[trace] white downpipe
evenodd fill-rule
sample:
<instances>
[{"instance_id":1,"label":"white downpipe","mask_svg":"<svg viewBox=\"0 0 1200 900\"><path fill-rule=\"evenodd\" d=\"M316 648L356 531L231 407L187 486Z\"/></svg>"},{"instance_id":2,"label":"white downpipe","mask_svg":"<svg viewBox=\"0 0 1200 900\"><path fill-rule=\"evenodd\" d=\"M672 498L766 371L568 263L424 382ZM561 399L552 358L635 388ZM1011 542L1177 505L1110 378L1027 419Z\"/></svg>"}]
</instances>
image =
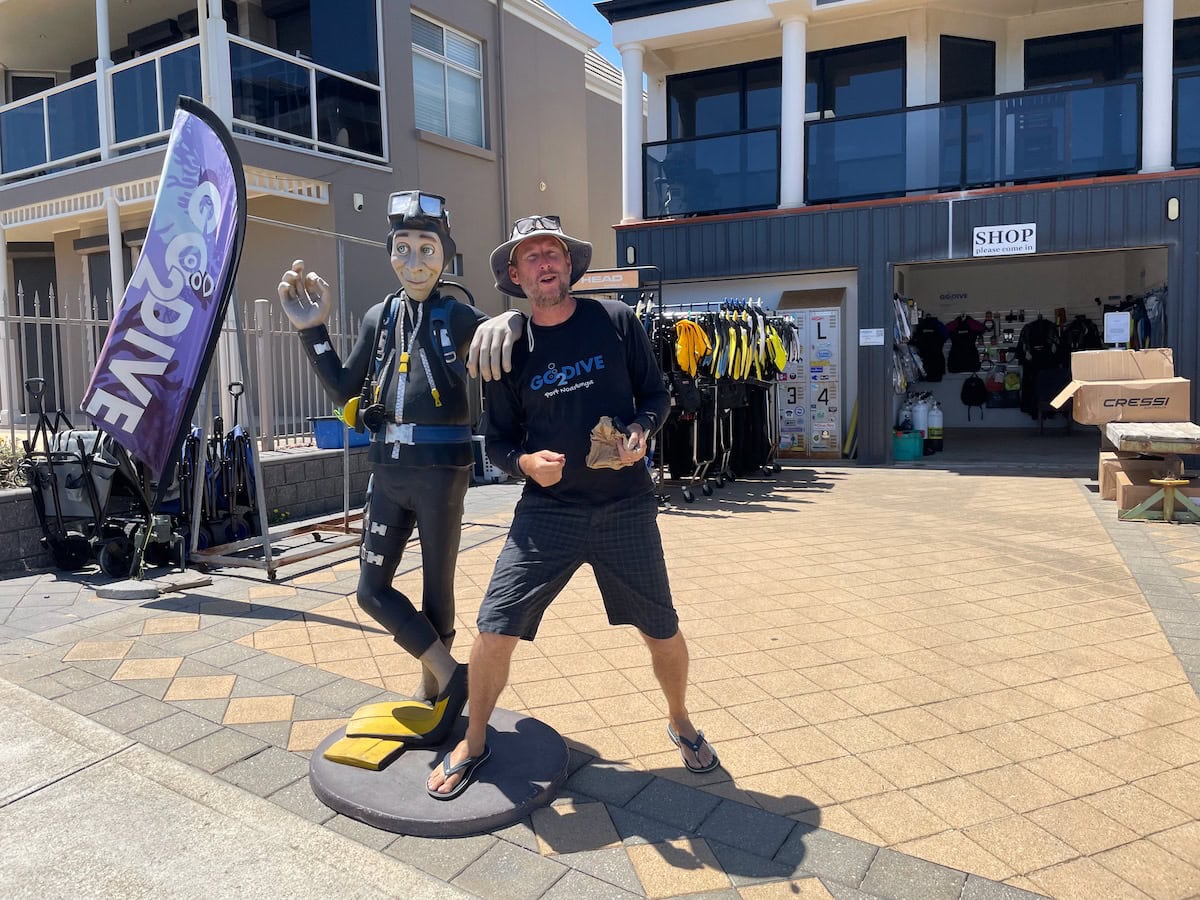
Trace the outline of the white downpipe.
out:
<instances>
[{"instance_id":1,"label":"white downpipe","mask_svg":"<svg viewBox=\"0 0 1200 900\"><path fill-rule=\"evenodd\" d=\"M1171 141L1173 117L1173 44L1174 0L1144 0L1143 9L1142 146L1142 172L1159 172L1172 170L1172 152Z\"/></svg>"},{"instance_id":2,"label":"white downpipe","mask_svg":"<svg viewBox=\"0 0 1200 900\"><path fill-rule=\"evenodd\" d=\"M107 221L111 292L112 292L114 318L124 296L125 281L123 245L118 202L112 188L105 188L105 201Z\"/></svg>"},{"instance_id":3,"label":"white downpipe","mask_svg":"<svg viewBox=\"0 0 1200 900\"><path fill-rule=\"evenodd\" d=\"M804 170L805 166L804 145L807 21L804 17L791 17L782 22L783 56L782 61L781 109L780 186L780 208L792 208L804 205Z\"/></svg>"},{"instance_id":4,"label":"white downpipe","mask_svg":"<svg viewBox=\"0 0 1200 900\"><path fill-rule=\"evenodd\" d=\"M638 44L627 44L617 49L621 52L623 76L622 93L622 128L623 150L622 177L622 222L628 222L642 218L642 196L643 192L642 163L643 123L642 102L644 70L643 63L643 47Z\"/></svg>"},{"instance_id":5,"label":"white downpipe","mask_svg":"<svg viewBox=\"0 0 1200 900\"><path fill-rule=\"evenodd\" d=\"M107 71L112 67L110 25L108 6L108 0L96 0L96 23L97 57L95 64L99 142L100 160L108 160L111 156L110 146L113 138L112 124L114 113Z\"/></svg>"},{"instance_id":6,"label":"white downpipe","mask_svg":"<svg viewBox=\"0 0 1200 900\"><path fill-rule=\"evenodd\" d=\"M6 233L4 228L0 226L0 316L7 321L13 302L13 296L9 291L9 276ZM0 416L4 416L11 424L13 416L18 408L10 394L11 377L0 377ZM10 353L11 333L6 331L0 342L0 373L14 372L14 368L10 364Z\"/></svg>"}]
</instances>

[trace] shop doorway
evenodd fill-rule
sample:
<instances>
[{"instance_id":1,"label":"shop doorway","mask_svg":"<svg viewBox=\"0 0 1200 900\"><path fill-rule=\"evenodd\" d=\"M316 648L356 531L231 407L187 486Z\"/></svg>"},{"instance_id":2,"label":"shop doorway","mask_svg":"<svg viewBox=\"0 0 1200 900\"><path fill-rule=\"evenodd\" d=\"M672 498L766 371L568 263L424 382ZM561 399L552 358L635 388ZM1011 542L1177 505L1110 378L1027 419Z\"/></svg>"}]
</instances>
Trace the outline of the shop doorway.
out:
<instances>
[{"instance_id":1,"label":"shop doorway","mask_svg":"<svg viewBox=\"0 0 1200 900\"><path fill-rule=\"evenodd\" d=\"M1128 310L1134 318L1135 347L1165 346L1170 308L1166 281L1168 249L1158 247L1128 250L1035 255L986 260L963 260L895 266L894 291L906 307L913 335L909 346L925 372L920 378L908 378L907 392L894 397L895 425L906 416L905 401L927 400L927 410L936 402L944 424L944 450L902 464L987 469L1015 465L1056 472L1094 473L1100 437L1097 427L1078 424L1049 404L1070 378L1070 353L1075 350L1103 348L1103 319L1106 311Z\"/></svg>"},{"instance_id":2,"label":"shop doorway","mask_svg":"<svg viewBox=\"0 0 1200 900\"><path fill-rule=\"evenodd\" d=\"M854 455L858 380L858 345L854 338L858 325L858 272L850 268L723 280L667 283L663 285L664 306L669 310L717 308L730 298L745 298L770 314L790 318L800 358L790 363L779 380L776 401L781 457L800 459L838 459Z\"/></svg>"}]
</instances>

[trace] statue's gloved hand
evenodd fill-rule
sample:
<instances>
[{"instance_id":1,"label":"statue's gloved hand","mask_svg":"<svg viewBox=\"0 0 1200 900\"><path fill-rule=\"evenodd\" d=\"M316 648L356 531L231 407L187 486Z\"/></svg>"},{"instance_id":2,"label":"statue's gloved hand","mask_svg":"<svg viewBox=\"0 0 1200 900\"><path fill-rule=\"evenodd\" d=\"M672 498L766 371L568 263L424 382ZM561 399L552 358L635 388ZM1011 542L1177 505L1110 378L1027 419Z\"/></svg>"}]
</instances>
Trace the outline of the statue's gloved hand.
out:
<instances>
[{"instance_id":1,"label":"statue's gloved hand","mask_svg":"<svg viewBox=\"0 0 1200 900\"><path fill-rule=\"evenodd\" d=\"M332 309L333 295L329 284L315 272L305 272L304 260L296 260L288 271L284 273L277 290L283 309L294 327L298 329L311 328L325 323Z\"/></svg>"},{"instance_id":2,"label":"statue's gloved hand","mask_svg":"<svg viewBox=\"0 0 1200 900\"><path fill-rule=\"evenodd\" d=\"M511 371L512 348L525 330L525 316L518 310L511 310L483 322L476 330L468 352L467 367L472 377L479 375L486 381L499 380L503 372Z\"/></svg>"}]
</instances>

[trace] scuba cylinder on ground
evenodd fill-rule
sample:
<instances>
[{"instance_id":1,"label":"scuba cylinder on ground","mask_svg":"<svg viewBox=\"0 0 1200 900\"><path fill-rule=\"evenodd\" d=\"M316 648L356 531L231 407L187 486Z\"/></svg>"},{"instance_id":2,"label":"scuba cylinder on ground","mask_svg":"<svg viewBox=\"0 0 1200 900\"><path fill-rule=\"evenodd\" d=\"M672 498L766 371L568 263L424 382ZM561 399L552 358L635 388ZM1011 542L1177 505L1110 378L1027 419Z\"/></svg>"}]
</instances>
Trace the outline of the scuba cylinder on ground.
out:
<instances>
[{"instance_id":1,"label":"scuba cylinder on ground","mask_svg":"<svg viewBox=\"0 0 1200 900\"><path fill-rule=\"evenodd\" d=\"M917 394L912 404L912 424L913 430L921 433L923 439L927 438L929 404L926 393Z\"/></svg>"},{"instance_id":2,"label":"scuba cylinder on ground","mask_svg":"<svg viewBox=\"0 0 1200 900\"><path fill-rule=\"evenodd\" d=\"M934 399L928 413L928 427L926 439L924 444L926 453L940 452L944 447L944 415L939 403Z\"/></svg>"}]
</instances>

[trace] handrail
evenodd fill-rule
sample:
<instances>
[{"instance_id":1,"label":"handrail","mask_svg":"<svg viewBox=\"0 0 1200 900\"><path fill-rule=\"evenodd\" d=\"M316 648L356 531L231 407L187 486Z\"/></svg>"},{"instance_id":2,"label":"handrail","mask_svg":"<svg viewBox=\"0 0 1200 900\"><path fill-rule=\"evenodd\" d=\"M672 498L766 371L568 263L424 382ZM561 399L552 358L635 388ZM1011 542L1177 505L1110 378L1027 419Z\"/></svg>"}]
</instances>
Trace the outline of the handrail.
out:
<instances>
[{"instance_id":1,"label":"handrail","mask_svg":"<svg viewBox=\"0 0 1200 900\"><path fill-rule=\"evenodd\" d=\"M91 81L96 81L97 77L95 73L63 83L29 96L0 106L0 114L37 102L42 101L55 94L61 93L81 87Z\"/></svg>"},{"instance_id":2,"label":"handrail","mask_svg":"<svg viewBox=\"0 0 1200 900\"><path fill-rule=\"evenodd\" d=\"M199 46L199 37L185 39L151 52L137 56L119 64L114 65L106 70L106 74L111 75L147 64L149 62L194 46Z\"/></svg>"},{"instance_id":3,"label":"handrail","mask_svg":"<svg viewBox=\"0 0 1200 900\"><path fill-rule=\"evenodd\" d=\"M231 35L228 43L242 46L313 71L333 76L357 85L381 91L381 85L372 83L299 57L286 54L273 48Z\"/></svg>"}]
</instances>

